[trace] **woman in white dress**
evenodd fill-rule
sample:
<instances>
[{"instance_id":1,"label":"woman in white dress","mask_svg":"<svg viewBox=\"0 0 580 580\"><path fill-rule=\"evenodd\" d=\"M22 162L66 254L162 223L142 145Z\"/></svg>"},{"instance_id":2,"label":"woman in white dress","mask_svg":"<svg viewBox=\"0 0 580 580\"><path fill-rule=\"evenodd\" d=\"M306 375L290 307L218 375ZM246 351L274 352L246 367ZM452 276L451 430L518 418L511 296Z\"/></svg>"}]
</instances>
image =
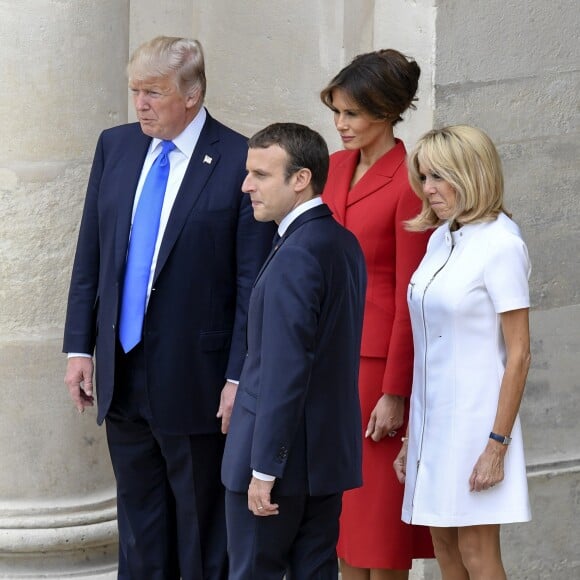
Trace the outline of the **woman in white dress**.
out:
<instances>
[{"instance_id":1,"label":"woman in white dress","mask_svg":"<svg viewBox=\"0 0 580 580\"><path fill-rule=\"evenodd\" d=\"M426 255L410 280L408 295L415 349L414 373L408 434L393 465L400 481L405 483L402 521L430 526L435 552L444 580L501 580L506 578L500 551L500 524L530 520L530 514L522 436L518 413L530 362L528 279L531 265L519 229L504 208L501 160L490 138L481 130L467 126L455 126L431 131L420 139L410 156L408 165L411 185L424 204L421 213L407 224L410 230L419 231L437 227L428 244Z\"/></svg>"}]
</instances>

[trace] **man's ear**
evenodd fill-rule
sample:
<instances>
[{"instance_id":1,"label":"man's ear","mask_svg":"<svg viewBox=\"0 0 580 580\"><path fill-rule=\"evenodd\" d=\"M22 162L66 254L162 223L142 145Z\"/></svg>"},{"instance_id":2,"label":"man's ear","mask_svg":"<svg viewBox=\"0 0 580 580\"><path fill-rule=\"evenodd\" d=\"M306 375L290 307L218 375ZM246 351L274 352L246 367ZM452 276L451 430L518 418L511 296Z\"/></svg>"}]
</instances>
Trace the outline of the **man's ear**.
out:
<instances>
[{"instance_id":1,"label":"man's ear","mask_svg":"<svg viewBox=\"0 0 580 580\"><path fill-rule=\"evenodd\" d=\"M198 86L198 88L194 89L191 93L186 96L186 108L189 109L194 108L198 105L201 94L201 90Z\"/></svg>"},{"instance_id":2,"label":"man's ear","mask_svg":"<svg viewBox=\"0 0 580 580\"><path fill-rule=\"evenodd\" d=\"M309 187L311 182L312 176L310 169L306 168L300 168L295 174L295 183L294 188L297 193L303 193L305 189Z\"/></svg>"}]
</instances>

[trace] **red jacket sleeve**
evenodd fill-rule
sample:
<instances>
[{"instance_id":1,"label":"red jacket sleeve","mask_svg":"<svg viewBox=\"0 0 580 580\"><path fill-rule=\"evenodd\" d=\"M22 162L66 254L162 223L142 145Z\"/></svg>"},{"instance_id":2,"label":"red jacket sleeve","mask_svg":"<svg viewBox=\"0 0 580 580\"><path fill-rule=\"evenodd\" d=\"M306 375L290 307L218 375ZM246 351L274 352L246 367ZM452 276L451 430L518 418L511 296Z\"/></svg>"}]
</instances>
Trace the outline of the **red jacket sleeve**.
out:
<instances>
[{"instance_id":1,"label":"red jacket sleeve","mask_svg":"<svg viewBox=\"0 0 580 580\"><path fill-rule=\"evenodd\" d=\"M395 291L395 312L387 356L387 360L382 387L382 393L409 397L411 393L413 365L413 345L411 327L407 301L407 291L410 278L424 255L427 242L431 232L410 232L405 229L404 222L418 214L421 208L421 202L409 186L401 196L397 208L395 222L395 266L396 270Z\"/></svg>"}]
</instances>

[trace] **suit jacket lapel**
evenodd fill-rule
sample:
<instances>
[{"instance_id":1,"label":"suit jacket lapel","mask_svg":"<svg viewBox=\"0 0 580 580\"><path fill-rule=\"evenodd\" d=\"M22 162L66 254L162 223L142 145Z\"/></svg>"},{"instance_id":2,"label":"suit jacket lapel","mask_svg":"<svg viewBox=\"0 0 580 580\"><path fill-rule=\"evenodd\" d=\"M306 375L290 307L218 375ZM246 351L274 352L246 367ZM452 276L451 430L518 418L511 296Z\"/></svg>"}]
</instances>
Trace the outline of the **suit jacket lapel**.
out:
<instances>
[{"instance_id":1,"label":"suit jacket lapel","mask_svg":"<svg viewBox=\"0 0 580 580\"><path fill-rule=\"evenodd\" d=\"M269 254L266 258L260 270L257 275L253 285L254 287L258 281L268 265L279 249L285 240L285 236L283 236L273 248Z\"/></svg>"},{"instance_id":2,"label":"suit jacket lapel","mask_svg":"<svg viewBox=\"0 0 580 580\"><path fill-rule=\"evenodd\" d=\"M117 206L117 217L115 227L115 262L117 274L121 276L124 270L130 233L133 207L135 195L143 164L151 139L139 130L135 142L124 149L124 155L117 168L119 172L118 185L118 192L119 198Z\"/></svg>"},{"instance_id":3,"label":"suit jacket lapel","mask_svg":"<svg viewBox=\"0 0 580 580\"><path fill-rule=\"evenodd\" d=\"M255 280L253 286L255 286L271 261L284 243L299 227L313 219L332 216L332 213L326 203L313 208L298 216L290 225L280 240L274 247L266 259Z\"/></svg>"},{"instance_id":4,"label":"suit jacket lapel","mask_svg":"<svg viewBox=\"0 0 580 580\"><path fill-rule=\"evenodd\" d=\"M400 140L396 140L396 144L394 148L389 151L375 162L349 192L346 206L349 206L372 194L389 183L400 166L405 160L406 153L404 145Z\"/></svg>"},{"instance_id":5,"label":"suit jacket lapel","mask_svg":"<svg viewBox=\"0 0 580 580\"><path fill-rule=\"evenodd\" d=\"M188 218L207 182L220 160L220 153L215 149L214 145L219 139L216 125L208 112L207 118L191 158L170 214L165 232L158 255L154 280L157 279L171 252Z\"/></svg>"},{"instance_id":6,"label":"suit jacket lapel","mask_svg":"<svg viewBox=\"0 0 580 580\"><path fill-rule=\"evenodd\" d=\"M300 215L291 223L282 237L283 240L289 237L294 232L304 224L311 220L333 215L332 213L326 204L321 204L310 209Z\"/></svg>"}]
</instances>

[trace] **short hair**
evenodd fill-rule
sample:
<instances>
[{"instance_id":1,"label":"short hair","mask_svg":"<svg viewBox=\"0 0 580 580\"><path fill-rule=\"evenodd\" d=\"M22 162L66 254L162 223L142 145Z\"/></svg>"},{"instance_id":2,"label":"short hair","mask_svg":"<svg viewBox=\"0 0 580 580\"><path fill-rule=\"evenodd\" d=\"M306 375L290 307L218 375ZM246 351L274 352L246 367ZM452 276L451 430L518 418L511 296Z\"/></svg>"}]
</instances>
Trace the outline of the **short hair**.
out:
<instances>
[{"instance_id":1,"label":"short hair","mask_svg":"<svg viewBox=\"0 0 580 580\"><path fill-rule=\"evenodd\" d=\"M303 168L309 169L311 173L311 184L315 195L320 195L324 188L328 174L329 160L329 154L327 144L320 134L304 125L293 123L274 123L261 130L250 138L248 144L249 148L267 148L274 145L281 147L288 154L288 159L285 172L286 181L295 173Z\"/></svg>"},{"instance_id":2,"label":"short hair","mask_svg":"<svg viewBox=\"0 0 580 580\"><path fill-rule=\"evenodd\" d=\"M487 134L479 128L463 125L455 125L429 131L421 137L411 152L408 159L408 173L411 186L422 202L422 209L418 216L406 222L407 228L413 231L421 231L435 227L442 223L432 209L424 192L420 166L437 174L454 188L456 195L456 205L454 213L448 220L464 224L494 220L501 211L509 215L504 206L504 186L501 160L495 146Z\"/></svg>"},{"instance_id":3,"label":"short hair","mask_svg":"<svg viewBox=\"0 0 580 580\"><path fill-rule=\"evenodd\" d=\"M321 92L320 96L323 103L332 109L332 94L335 89L341 89L365 112L375 118L390 121L393 126L402 120L402 115L408 108L415 109L416 94L420 75L420 67L414 60L393 49L384 49L373 52L362 54L355 57L352 62L342 69Z\"/></svg>"},{"instance_id":4,"label":"short hair","mask_svg":"<svg viewBox=\"0 0 580 580\"><path fill-rule=\"evenodd\" d=\"M127 66L127 74L130 82L140 80L164 77L174 74L178 88L183 95L190 96L199 89L202 102L205 97L206 83L204 56L202 46L198 40L176 37L159 36L138 47L132 55Z\"/></svg>"}]
</instances>

